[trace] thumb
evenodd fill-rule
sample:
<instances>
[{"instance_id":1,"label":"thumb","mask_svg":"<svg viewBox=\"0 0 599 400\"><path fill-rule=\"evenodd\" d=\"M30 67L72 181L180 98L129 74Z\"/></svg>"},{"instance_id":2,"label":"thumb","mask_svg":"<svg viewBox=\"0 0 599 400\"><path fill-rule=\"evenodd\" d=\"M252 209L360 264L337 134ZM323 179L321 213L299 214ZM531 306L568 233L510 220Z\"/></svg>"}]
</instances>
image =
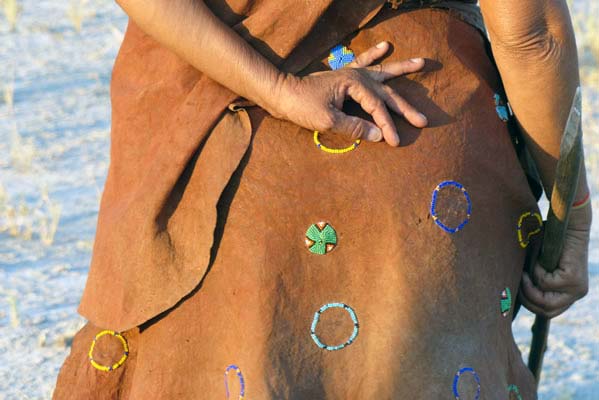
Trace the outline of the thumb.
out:
<instances>
[{"instance_id":1,"label":"thumb","mask_svg":"<svg viewBox=\"0 0 599 400\"><path fill-rule=\"evenodd\" d=\"M376 142L382 140L382 131L374 124L361 118L354 116L350 116L336 109L335 114L335 123L331 131L337 133L348 136L353 140L360 139Z\"/></svg>"}]
</instances>

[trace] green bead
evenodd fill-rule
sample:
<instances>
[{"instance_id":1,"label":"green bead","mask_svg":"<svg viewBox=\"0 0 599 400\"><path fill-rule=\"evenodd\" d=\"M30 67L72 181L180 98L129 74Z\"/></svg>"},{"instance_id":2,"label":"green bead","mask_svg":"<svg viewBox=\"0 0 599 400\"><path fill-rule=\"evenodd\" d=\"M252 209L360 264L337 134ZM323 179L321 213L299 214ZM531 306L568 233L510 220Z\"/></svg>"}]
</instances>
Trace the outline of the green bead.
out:
<instances>
[{"instance_id":1,"label":"green bead","mask_svg":"<svg viewBox=\"0 0 599 400\"><path fill-rule=\"evenodd\" d=\"M329 223L321 222L311 225L306 232L306 244L312 253L323 255L333 249L337 243L337 236L335 231Z\"/></svg>"}]
</instances>

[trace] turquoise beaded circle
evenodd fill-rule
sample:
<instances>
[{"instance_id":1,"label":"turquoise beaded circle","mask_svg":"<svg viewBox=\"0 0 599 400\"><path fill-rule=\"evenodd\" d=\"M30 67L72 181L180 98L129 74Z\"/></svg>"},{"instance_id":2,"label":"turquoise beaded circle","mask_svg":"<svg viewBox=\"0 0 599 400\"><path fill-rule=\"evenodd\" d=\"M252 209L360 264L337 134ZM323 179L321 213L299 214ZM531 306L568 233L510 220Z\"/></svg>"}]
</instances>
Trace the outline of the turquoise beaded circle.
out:
<instances>
[{"instance_id":1,"label":"turquoise beaded circle","mask_svg":"<svg viewBox=\"0 0 599 400\"><path fill-rule=\"evenodd\" d=\"M311 327L311 336L317 346L321 348L329 351L333 351L340 350L348 346L354 342L358 334L359 330L359 325L356 314L352 308L347 305L343 303L330 303L323 306L315 313ZM354 326L352 333L350 337L345 343L338 345L334 346L330 346L323 343L316 334L315 331L320 318L320 315L329 308L341 308L347 311L349 314Z\"/></svg>"}]
</instances>

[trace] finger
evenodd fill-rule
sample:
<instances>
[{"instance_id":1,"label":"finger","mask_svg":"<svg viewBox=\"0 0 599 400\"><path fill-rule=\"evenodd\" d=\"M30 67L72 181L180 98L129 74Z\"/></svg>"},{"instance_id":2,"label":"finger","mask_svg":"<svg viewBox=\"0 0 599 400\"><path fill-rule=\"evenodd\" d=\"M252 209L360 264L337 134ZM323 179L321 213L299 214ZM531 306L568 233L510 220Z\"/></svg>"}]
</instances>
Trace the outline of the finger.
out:
<instances>
[{"instance_id":1,"label":"finger","mask_svg":"<svg viewBox=\"0 0 599 400\"><path fill-rule=\"evenodd\" d=\"M351 85L348 89L348 95L356 101L367 113L371 115L375 123L381 131L384 139L392 146L398 146L400 141L393 121L385 105L385 103L375 92L364 85L360 83Z\"/></svg>"},{"instance_id":2,"label":"finger","mask_svg":"<svg viewBox=\"0 0 599 400\"><path fill-rule=\"evenodd\" d=\"M351 139L355 140L358 139L362 139L376 142L382 140L382 133L376 125L370 122L355 116L350 116L338 110L334 110L334 127L329 131L345 135L349 135Z\"/></svg>"},{"instance_id":3,"label":"finger","mask_svg":"<svg viewBox=\"0 0 599 400\"><path fill-rule=\"evenodd\" d=\"M523 306L530 311L535 314L543 316L547 318L553 318L561 314L569 308L569 306L564 307L553 311L548 311L538 306L533 303L520 291L518 295L518 299Z\"/></svg>"},{"instance_id":4,"label":"finger","mask_svg":"<svg viewBox=\"0 0 599 400\"><path fill-rule=\"evenodd\" d=\"M540 315L547 317L547 312L533 303L524 295L522 290L520 290L518 296L518 298L520 302L526 309L535 314Z\"/></svg>"},{"instance_id":5,"label":"finger","mask_svg":"<svg viewBox=\"0 0 599 400\"><path fill-rule=\"evenodd\" d=\"M546 271L539 263L536 263L533 272L534 282L537 287L543 291L553 291L564 292L567 287L569 286L569 282L567 282L558 274Z\"/></svg>"},{"instance_id":6,"label":"finger","mask_svg":"<svg viewBox=\"0 0 599 400\"><path fill-rule=\"evenodd\" d=\"M383 56L387 52L389 46L387 41L383 41L355 57L353 61L346 65L345 67L354 68L364 68L370 65L377 59Z\"/></svg>"},{"instance_id":7,"label":"finger","mask_svg":"<svg viewBox=\"0 0 599 400\"><path fill-rule=\"evenodd\" d=\"M415 59L385 63L365 68L370 77L380 82L402 75L419 71L424 67L425 63L424 58L413 58Z\"/></svg>"},{"instance_id":8,"label":"finger","mask_svg":"<svg viewBox=\"0 0 599 400\"><path fill-rule=\"evenodd\" d=\"M571 305L574 301L574 299L570 294L550 291L545 292L534 285L530 277L527 273L524 273L522 277L522 285L521 290L524 297L531 303L547 312L552 312Z\"/></svg>"},{"instance_id":9,"label":"finger","mask_svg":"<svg viewBox=\"0 0 599 400\"><path fill-rule=\"evenodd\" d=\"M398 114L402 116L410 123L414 126L420 128L427 127L428 121L425 115L421 113L404 99L400 96L391 88L385 85L384 84L382 91L385 96L385 101L388 106Z\"/></svg>"}]
</instances>

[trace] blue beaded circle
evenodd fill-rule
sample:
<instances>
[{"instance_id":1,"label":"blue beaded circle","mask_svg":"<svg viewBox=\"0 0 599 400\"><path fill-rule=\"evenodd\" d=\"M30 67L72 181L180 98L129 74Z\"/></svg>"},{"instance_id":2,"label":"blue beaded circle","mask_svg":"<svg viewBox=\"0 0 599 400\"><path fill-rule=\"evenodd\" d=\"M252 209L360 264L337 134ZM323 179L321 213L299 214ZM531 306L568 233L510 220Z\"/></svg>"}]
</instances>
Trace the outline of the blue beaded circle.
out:
<instances>
[{"instance_id":1,"label":"blue beaded circle","mask_svg":"<svg viewBox=\"0 0 599 400\"><path fill-rule=\"evenodd\" d=\"M321 348L329 351L333 351L340 350L353 343L358 335L359 329L359 325L356 314L352 308L345 304L341 303L330 303L323 306L315 313L311 327L311 336L317 346ZM329 308L342 308L348 312L353 322L354 327L352 333L350 337L345 343L338 345L334 346L330 346L323 343L318 337L315 332L321 314Z\"/></svg>"},{"instance_id":2,"label":"blue beaded circle","mask_svg":"<svg viewBox=\"0 0 599 400\"><path fill-rule=\"evenodd\" d=\"M480 396L481 388L480 383L480 379L478 375L474 370L474 369L469 367L465 367L460 369L456 374L454 378L452 388L453 386L453 393L456 399L457 400L461 400L458 390L458 385L461 375L468 373L472 374L477 384L477 391L474 400L479 400Z\"/></svg>"},{"instance_id":3,"label":"blue beaded circle","mask_svg":"<svg viewBox=\"0 0 599 400\"><path fill-rule=\"evenodd\" d=\"M346 47L340 44L336 46L332 49L328 58L328 62L331 69L334 70L341 69L346 65L352 62L355 58L353 51Z\"/></svg>"},{"instance_id":4,"label":"blue beaded circle","mask_svg":"<svg viewBox=\"0 0 599 400\"><path fill-rule=\"evenodd\" d=\"M238 366L234 365L230 365L226 368L225 372L225 376L224 378L226 393L226 398L229 399L230 393L229 394L228 381L228 375L230 370L234 370L239 380L240 384L240 389L239 400L244 400L245 384L244 379L240 369Z\"/></svg>"},{"instance_id":5,"label":"blue beaded circle","mask_svg":"<svg viewBox=\"0 0 599 400\"><path fill-rule=\"evenodd\" d=\"M465 188L460 183L453 181L445 181L440 184L434 189L432 197L430 213L435 223L444 230L449 233L455 233L462 229L468 222L471 216L472 210L472 203L469 195ZM467 215L465 219L458 226L454 228L449 227L441 222L438 217L436 211L437 196L440 190L448 186L453 186L461 190L464 195L467 202Z\"/></svg>"}]
</instances>

